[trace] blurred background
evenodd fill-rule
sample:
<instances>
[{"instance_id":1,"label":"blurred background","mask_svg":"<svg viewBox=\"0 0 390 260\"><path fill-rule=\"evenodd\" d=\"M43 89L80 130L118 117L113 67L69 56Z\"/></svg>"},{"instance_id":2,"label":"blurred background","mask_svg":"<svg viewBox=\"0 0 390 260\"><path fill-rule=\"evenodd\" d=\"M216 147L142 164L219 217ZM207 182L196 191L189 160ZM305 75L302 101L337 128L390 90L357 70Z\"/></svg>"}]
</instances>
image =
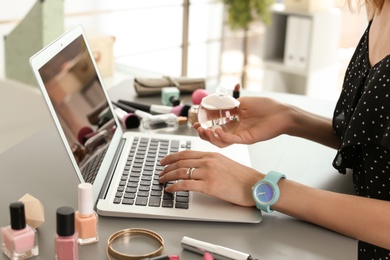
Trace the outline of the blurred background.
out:
<instances>
[{"instance_id":1,"label":"blurred background","mask_svg":"<svg viewBox=\"0 0 390 260\"><path fill-rule=\"evenodd\" d=\"M131 74L135 68L163 75L205 78L208 85L221 85L230 89L237 83L241 83L244 88L256 91L278 91L295 93L335 100L339 94L345 69L360 37L367 25L366 12L355 6L351 12L344 0L299 1L295 2L317 4L321 2L326 4L326 8L309 6L305 9L287 8L288 0L283 1L263 0L269 4L269 21L265 23L263 18L255 15L255 19L241 27L233 25L229 17L230 8L237 7L236 14L247 15L235 4L248 1L202 0L82 0L61 1L65 30L81 23L87 33L91 44L111 57L102 68L105 80L113 85L117 72ZM8 105L12 98L23 100L23 104L27 106L29 101L36 111L39 115L40 97L36 88L25 88L23 83L7 79L5 71L5 52L4 41L0 40L0 88L0 103ZM311 23L310 31L300 38L307 38L309 45L304 48L307 61L303 67L287 66L286 59L288 40L289 20L291 16L310 19ZM16 1L0 0L0 33L2 40L13 31L37 2L36 0L20 0ZM10 118L0 125L0 152L14 143L5 137L6 133L15 132ZM32 125L28 128L24 122L22 130L27 136L39 128ZM39 125L48 118L33 119ZM3 110L3 118L9 113ZM22 44L29 44L28 39Z\"/></svg>"}]
</instances>

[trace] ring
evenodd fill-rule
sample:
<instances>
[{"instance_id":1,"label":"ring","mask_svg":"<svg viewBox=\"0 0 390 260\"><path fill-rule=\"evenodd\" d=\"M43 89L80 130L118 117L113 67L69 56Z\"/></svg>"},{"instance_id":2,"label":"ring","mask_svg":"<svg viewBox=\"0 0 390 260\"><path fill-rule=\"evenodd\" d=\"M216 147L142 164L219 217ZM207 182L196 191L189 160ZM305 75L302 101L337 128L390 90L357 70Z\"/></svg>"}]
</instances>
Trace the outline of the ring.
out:
<instances>
[{"instance_id":1,"label":"ring","mask_svg":"<svg viewBox=\"0 0 390 260\"><path fill-rule=\"evenodd\" d=\"M194 167L191 167L187 169L186 174L189 175L189 179L192 179L192 175L195 169Z\"/></svg>"}]
</instances>

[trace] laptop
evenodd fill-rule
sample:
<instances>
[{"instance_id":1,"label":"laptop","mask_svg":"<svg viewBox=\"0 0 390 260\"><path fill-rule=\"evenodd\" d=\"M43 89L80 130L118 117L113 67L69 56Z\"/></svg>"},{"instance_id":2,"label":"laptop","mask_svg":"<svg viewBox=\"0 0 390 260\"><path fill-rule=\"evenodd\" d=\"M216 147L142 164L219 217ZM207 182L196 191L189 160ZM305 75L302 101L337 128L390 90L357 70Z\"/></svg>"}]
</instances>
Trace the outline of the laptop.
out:
<instances>
[{"instance_id":1,"label":"laptop","mask_svg":"<svg viewBox=\"0 0 390 260\"><path fill-rule=\"evenodd\" d=\"M235 145L221 149L195 136L176 135L172 133L145 133L138 131L124 131L121 125L100 75L92 52L89 46L82 26L78 25L68 31L30 58L30 65L65 147L80 182L90 182L93 186L93 194L96 199L95 207L98 214L104 216L182 220L251 223L259 223L262 219L262 214L254 207L241 207L201 193L184 191L175 193L165 193L163 185L158 182L158 173L163 169L158 160L169 153L188 149L204 151L217 151L247 166L251 164L247 145Z\"/></svg>"}]
</instances>

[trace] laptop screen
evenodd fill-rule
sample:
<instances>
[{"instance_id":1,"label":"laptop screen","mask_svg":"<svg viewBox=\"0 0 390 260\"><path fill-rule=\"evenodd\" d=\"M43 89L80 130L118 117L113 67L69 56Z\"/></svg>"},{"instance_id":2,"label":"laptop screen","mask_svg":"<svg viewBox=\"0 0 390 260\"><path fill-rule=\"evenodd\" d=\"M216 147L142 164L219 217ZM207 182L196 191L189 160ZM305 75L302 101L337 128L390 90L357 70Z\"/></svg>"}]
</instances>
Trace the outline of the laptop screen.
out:
<instances>
[{"instance_id":1,"label":"laptop screen","mask_svg":"<svg viewBox=\"0 0 390 260\"><path fill-rule=\"evenodd\" d=\"M39 74L49 96L57 117L68 143L71 148L74 158L80 168L84 181L93 183L96 169L89 173L87 171L87 164L94 160L99 160L99 155L103 154L118 127L108 103L92 59L82 35L81 35L74 40L55 55L39 69Z\"/></svg>"}]
</instances>

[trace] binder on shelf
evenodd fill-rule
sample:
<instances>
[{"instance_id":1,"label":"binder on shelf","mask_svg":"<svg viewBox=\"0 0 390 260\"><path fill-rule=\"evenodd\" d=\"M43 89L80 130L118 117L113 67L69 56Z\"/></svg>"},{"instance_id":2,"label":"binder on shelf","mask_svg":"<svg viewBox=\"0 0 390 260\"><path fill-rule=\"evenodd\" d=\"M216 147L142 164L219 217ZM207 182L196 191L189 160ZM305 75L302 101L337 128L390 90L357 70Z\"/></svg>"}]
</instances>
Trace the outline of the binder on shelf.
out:
<instances>
[{"instance_id":1,"label":"binder on shelf","mask_svg":"<svg viewBox=\"0 0 390 260\"><path fill-rule=\"evenodd\" d=\"M295 67L303 69L307 68L309 59L308 55L309 53L311 34L311 20L309 17L305 17L294 15L289 15L287 18L287 22L285 42L284 57L284 63L286 66Z\"/></svg>"},{"instance_id":2,"label":"binder on shelf","mask_svg":"<svg viewBox=\"0 0 390 260\"><path fill-rule=\"evenodd\" d=\"M286 33L285 42L284 59L284 63L286 66L290 66L292 67L296 65L297 56L297 52L299 25L299 21L297 16L289 15L288 17L287 15Z\"/></svg>"},{"instance_id":3,"label":"binder on shelf","mask_svg":"<svg viewBox=\"0 0 390 260\"><path fill-rule=\"evenodd\" d=\"M299 20L299 31L300 35L298 43L298 50L297 48L298 54L297 65L301 68L306 68L308 67L309 59L309 53L311 34L311 19L307 17L300 17Z\"/></svg>"}]
</instances>

